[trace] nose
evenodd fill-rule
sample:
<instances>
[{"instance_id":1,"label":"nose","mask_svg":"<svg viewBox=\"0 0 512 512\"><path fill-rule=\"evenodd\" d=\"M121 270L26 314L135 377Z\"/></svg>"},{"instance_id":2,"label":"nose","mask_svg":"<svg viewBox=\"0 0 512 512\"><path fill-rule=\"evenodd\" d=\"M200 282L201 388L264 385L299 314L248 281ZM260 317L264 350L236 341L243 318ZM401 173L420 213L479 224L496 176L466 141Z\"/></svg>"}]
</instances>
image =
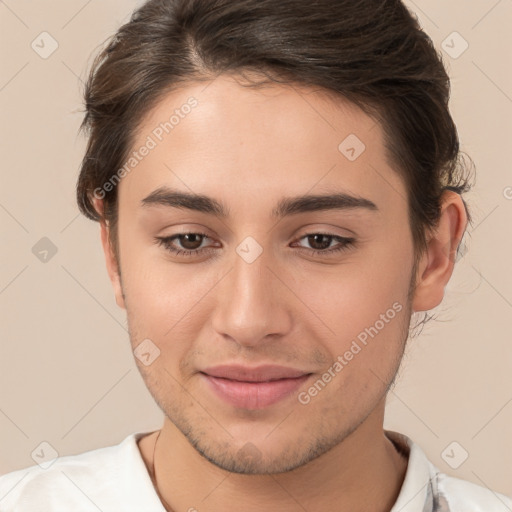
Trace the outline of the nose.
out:
<instances>
[{"instance_id":1,"label":"nose","mask_svg":"<svg viewBox=\"0 0 512 512\"><path fill-rule=\"evenodd\" d=\"M219 335L232 340L240 345L249 347L268 342L286 334L291 328L291 313L290 309L293 294L286 285L286 274L272 262L264 250L260 256L250 263L236 253L232 268L218 286L212 322L214 328Z\"/></svg>"}]
</instances>

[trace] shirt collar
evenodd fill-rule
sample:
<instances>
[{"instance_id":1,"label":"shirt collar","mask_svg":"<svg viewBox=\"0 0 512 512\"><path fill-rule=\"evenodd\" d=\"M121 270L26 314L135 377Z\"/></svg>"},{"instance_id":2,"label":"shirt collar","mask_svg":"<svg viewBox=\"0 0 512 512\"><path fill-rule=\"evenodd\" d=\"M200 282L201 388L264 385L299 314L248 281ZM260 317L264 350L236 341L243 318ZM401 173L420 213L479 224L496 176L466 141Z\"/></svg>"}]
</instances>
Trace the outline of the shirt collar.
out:
<instances>
[{"instance_id":1,"label":"shirt collar","mask_svg":"<svg viewBox=\"0 0 512 512\"><path fill-rule=\"evenodd\" d=\"M385 430L385 434L395 446L399 452L408 456L408 463L404 480L398 497L393 507L390 512L434 512L434 501L436 493L434 477L436 473L435 468L428 459L422 449L407 436L397 432Z\"/></svg>"}]
</instances>

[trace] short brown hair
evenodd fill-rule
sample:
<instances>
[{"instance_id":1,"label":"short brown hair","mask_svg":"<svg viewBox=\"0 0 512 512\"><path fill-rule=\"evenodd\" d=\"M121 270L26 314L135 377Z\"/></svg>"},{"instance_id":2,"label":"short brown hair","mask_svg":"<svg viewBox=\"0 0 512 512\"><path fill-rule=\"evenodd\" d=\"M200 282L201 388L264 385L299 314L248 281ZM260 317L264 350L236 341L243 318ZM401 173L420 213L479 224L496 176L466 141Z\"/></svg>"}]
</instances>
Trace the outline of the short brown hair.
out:
<instances>
[{"instance_id":1,"label":"short brown hair","mask_svg":"<svg viewBox=\"0 0 512 512\"><path fill-rule=\"evenodd\" d=\"M421 29L417 20L399 0L190 0L149 0L134 12L129 22L121 27L95 60L85 90L86 114L81 128L88 130L89 138L77 185L77 200L81 212L91 219L102 220L92 201L93 192L109 180L126 160L138 123L164 94L194 81L210 80L223 73L243 75L246 71L262 78L259 84L277 82L320 87L354 103L381 123L390 160L407 185L410 223L417 256L426 246L426 229L436 226L440 213L440 198L446 188L462 194L470 189L466 165L460 153L457 131L448 108L450 89L449 77L431 40ZM104 195L104 218L115 232L117 216L117 186Z\"/></svg>"}]
</instances>

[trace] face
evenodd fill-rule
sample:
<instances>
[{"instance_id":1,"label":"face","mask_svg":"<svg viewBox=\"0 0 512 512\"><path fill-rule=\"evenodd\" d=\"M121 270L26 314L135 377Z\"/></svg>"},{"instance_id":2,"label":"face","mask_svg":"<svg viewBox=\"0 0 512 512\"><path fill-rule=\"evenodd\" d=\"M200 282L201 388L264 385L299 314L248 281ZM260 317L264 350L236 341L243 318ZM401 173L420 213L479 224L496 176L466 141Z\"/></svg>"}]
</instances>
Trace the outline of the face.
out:
<instances>
[{"instance_id":1,"label":"face","mask_svg":"<svg viewBox=\"0 0 512 512\"><path fill-rule=\"evenodd\" d=\"M132 348L145 354L145 363L135 359L148 388L160 408L201 454L225 470L249 473L271 473L291 470L329 450L350 434L381 404L398 368L409 328L414 255L404 184L387 159L380 125L351 104L305 87L274 85L259 90L241 86L234 77L222 76L208 84L192 84L165 97L142 122L132 149L139 154L119 183L118 243L121 280L113 276L118 305L126 307ZM252 368L273 364L295 370L300 377L261 383L284 373L249 373L256 382L236 382L211 375L217 365L239 365ZM194 203L172 193L201 195L209 198ZM306 195L336 197L305 200Z\"/></svg>"}]
</instances>

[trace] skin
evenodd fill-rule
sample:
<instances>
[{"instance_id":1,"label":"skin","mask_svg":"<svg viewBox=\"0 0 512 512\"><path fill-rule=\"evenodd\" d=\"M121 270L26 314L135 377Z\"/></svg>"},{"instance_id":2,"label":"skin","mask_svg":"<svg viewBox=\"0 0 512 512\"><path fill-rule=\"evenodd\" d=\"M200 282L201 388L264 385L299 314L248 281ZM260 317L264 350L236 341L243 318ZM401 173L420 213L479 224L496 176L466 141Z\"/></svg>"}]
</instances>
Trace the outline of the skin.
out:
<instances>
[{"instance_id":1,"label":"skin","mask_svg":"<svg viewBox=\"0 0 512 512\"><path fill-rule=\"evenodd\" d=\"M118 306L126 308L132 349L149 337L161 353L148 367L135 359L147 387L165 415L154 458L159 491L173 510L239 511L241 502L245 511L389 511L397 497L408 465L383 432L385 396L398 370L407 337L412 311L428 311L440 303L454 267L454 254L468 221L461 198L449 190L444 194L439 225L429 235L428 247L413 274L414 251L408 217L405 186L387 157L380 125L352 104L307 87L274 85L259 90L240 86L240 78L223 75L208 84L191 84L164 97L142 120L133 147L138 149L156 126L194 95L199 104L119 183L118 261L114 258L108 224L101 222L102 243ZM366 328L373 325L396 302L403 307L306 406L298 401L296 393L262 410L244 410L225 403L206 386L198 372L205 367L225 363L256 364L275 363L314 373L299 391L308 390ZM269 215L281 197L342 191L374 201L379 211L360 209L298 213L276 221ZM227 205L231 216L222 220L206 213L158 205L141 206L142 199L161 186L207 195ZM154 238L179 233L205 232L208 236L193 243L175 239L176 248L213 248L212 252L192 257L174 256ZM325 250L305 235L323 233L355 238L354 246L328 256L310 254L307 249ZM337 148L349 134L355 134L367 147L352 163ZM250 235L264 251L249 264L235 250ZM151 468L156 432L143 438L139 445L144 462ZM334 238L322 247L339 246ZM253 458L242 456L251 449ZM95 202L101 214L101 200Z\"/></svg>"}]
</instances>

